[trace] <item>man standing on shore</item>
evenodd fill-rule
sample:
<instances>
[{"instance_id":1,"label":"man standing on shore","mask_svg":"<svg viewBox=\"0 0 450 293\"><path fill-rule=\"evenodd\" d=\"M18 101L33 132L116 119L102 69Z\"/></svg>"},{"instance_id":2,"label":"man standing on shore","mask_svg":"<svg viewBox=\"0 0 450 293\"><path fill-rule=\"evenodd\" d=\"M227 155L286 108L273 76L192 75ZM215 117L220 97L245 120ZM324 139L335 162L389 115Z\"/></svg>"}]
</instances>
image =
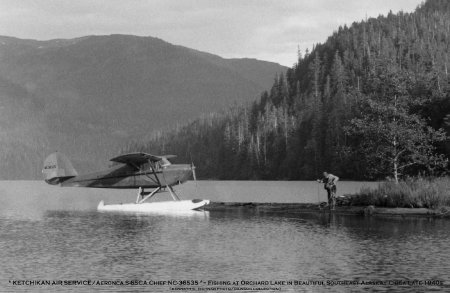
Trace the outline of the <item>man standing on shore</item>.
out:
<instances>
[{"instance_id":1,"label":"man standing on shore","mask_svg":"<svg viewBox=\"0 0 450 293\"><path fill-rule=\"evenodd\" d=\"M320 183L324 183L324 187L327 192L328 199L328 203L330 210L334 210L335 209L336 199L336 190L337 192L336 184L339 179L338 177L332 174L325 172L323 172L323 177L324 178L316 180Z\"/></svg>"}]
</instances>

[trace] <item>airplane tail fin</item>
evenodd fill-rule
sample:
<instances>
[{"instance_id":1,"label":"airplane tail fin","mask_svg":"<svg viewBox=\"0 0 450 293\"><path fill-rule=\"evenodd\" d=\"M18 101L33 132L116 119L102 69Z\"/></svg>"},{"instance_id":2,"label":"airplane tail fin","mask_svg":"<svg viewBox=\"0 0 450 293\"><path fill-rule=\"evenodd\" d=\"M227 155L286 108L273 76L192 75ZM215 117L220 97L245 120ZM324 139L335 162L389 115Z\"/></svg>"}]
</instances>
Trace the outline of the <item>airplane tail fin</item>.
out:
<instances>
[{"instance_id":1,"label":"airplane tail fin","mask_svg":"<svg viewBox=\"0 0 450 293\"><path fill-rule=\"evenodd\" d=\"M56 152L51 154L46 158L44 162L44 166L42 172L44 176L44 179L48 184L55 185L59 184L68 179L74 177L78 175L77 171L73 168L72 164L68 158L64 155L58 152Z\"/></svg>"}]
</instances>

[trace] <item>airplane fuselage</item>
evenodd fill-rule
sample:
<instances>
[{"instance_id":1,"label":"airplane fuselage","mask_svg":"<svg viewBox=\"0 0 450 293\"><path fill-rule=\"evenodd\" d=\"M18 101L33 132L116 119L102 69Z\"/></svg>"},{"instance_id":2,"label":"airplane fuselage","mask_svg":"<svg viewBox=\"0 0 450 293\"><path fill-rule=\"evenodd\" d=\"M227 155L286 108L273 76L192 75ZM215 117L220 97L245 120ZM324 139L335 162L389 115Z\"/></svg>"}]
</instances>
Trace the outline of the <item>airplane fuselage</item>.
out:
<instances>
[{"instance_id":1,"label":"airplane fuselage","mask_svg":"<svg viewBox=\"0 0 450 293\"><path fill-rule=\"evenodd\" d=\"M61 186L102 188L135 189L140 187L145 188L155 188L163 186L173 186L187 181L190 177L192 173L191 165L187 164L171 164L171 165L156 169L148 168L138 171L130 165L124 164L117 164L106 170L77 176L68 179L63 181L56 182L46 181L50 184L58 184Z\"/></svg>"}]
</instances>

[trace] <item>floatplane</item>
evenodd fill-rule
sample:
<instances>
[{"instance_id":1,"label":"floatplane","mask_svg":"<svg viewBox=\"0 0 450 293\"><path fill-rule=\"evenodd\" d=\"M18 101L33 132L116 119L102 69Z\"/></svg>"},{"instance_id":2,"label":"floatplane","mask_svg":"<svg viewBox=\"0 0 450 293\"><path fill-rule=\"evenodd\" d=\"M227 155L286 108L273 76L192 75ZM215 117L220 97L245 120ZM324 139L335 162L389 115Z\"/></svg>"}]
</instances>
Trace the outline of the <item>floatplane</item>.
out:
<instances>
[{"instance_id":1,"label":"floatplane","mask_svg":"<svg viewBox=\"0 0 450 293\"><path fill-rule=\"evenodd\" d=\"M161 212L197 210L209 204L209 200L196 199L190 200L181 200L173 188L174 185L182 184L192 177L196 181L195 168L194 164L173 164L168 160L177 156L172 155L158 156L142 152L128 153L109 159L112 163L108 169L83 175L79 175L68 158L61 153L56 152L49 155L44 162L43 172L45 182L51 185L58 185L62 187L80 187L126 189L138 189L138 194L135 203L117 204L105 205L103 199L98 205L97 210L102 211L147 212ZM156 194L164 189L168 190L173 200L169 201L147 202ZM145 189L153 189L150 191L145 191Z\"/></svg>"}]
</instances>

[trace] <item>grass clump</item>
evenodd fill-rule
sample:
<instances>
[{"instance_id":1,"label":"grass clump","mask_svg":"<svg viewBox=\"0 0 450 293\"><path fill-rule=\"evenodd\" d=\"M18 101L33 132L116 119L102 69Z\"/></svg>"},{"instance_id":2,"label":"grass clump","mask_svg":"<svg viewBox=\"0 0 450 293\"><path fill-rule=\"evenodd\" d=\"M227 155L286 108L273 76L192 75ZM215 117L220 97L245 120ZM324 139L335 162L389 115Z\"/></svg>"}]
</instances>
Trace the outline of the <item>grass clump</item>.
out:
<instances>
[{"instance_id":1,"label":"grass clump","mask_svg":"<svg viewBox=\"0 0 450 293\"><path fill-rule=\"evenodd\" d=\"M351 205L372 205L382 207L396 207L419 208L429 208L434 209L446 206L450 206L450 177L442 177L440 178L427 179L423 178L409 178L398 183L391 181L381 182L377 188L373 189L365 187L361 188L360 192L351 196Z\"/></svg>"}]
</instances>

